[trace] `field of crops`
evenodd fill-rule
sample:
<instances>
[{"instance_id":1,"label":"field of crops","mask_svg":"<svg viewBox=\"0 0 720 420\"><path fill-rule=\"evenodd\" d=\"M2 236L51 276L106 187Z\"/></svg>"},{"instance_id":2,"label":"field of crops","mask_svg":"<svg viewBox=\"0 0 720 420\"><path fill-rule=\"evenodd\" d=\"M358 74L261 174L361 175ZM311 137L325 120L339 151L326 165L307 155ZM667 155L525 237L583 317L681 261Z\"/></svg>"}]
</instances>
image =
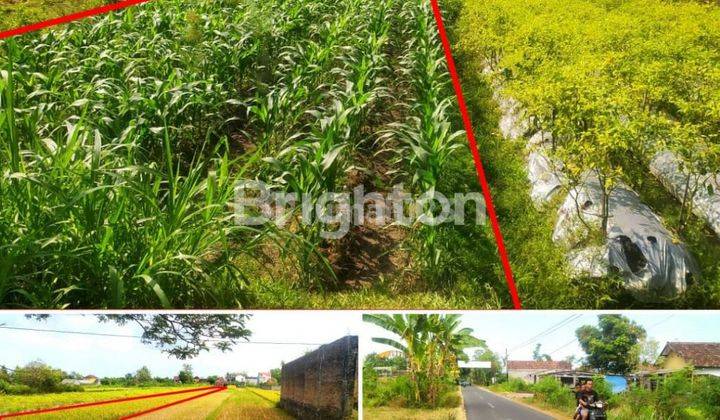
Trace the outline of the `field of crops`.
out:
<instances>
[{"instance_id":1,"label":"field of crops","mask_svg":"<svg viewBox=\"0 0 720 420\"><path fill-rule=\"evenodd\" d=\"M151 388L126 388L107 390L98 389L85 392L15 396L3 396L0 400L0 413L4 413L47 408L58 406L115 399L182 390L178 387L153 387ZM67 410L44 414L36 416L37 418L50 419L116 419L121 416L139 412L197 395L208 391L196 391L187 393L105 405Z\"/></svg>"},{"instance_id":2,"label":"field of crops","mask_svg":"<svg viewBox=\"0 0 720 420\"><path fill-rule=\"evenodd\" d=\"M584 288L581 306L639 306L720 307L720 191L720 18L720 9L713 5L657 0L533 0L526 2L489 0L480 2L465 1L453 33L461 58L463 87L474 96L479 131L487 133L481 148L498 196L499 211L515 273L526 305L543 307L568 304L542 290L545 283L555 292L559 283L565 280L567 297ZM599 270L609 259L622 262L606 271Z\"/></svg>"},{"instance_id":3,"label":"field of crops","mask_svg":"<svg viewBox=\"0 0 720 420\"><path fill-rule=\"evenodd\" d=\"M325 193L349 191L358 186L385 194L400 182L414 198L428 190L447 193L480 191L454 104L454 98L429 3L403 0L281 1L234 0L204 1L165 0L153 2L53 30L3 41L1 48L0 155L4 170L0 179L0 305L7 307L390 307L496 307L510 304L492 235L487 226L469 225L353 226L342 239L324 239L322 222L300 223L300 210L285 214L285 225L238 226L232 206L238 181L252 179L265 182L276 191L304 194L316 205ZM466 220L475 220L475 207L466 205Z\"/></svg>"},{"instance_id":4,"label":"field of crops","mask_svg":"<svg viewBox=\"0 0 720 420\"><path fill-rule=\"evenodd\" d=\"M278 420L293 419L288 414L276 407L280 399L280 393L276 391L248 388L229 388L227 391L230 395L221 406L214 410L208 418L208 420L225 420L243 418L249 418L267 420Z\"/></svg>"},{"instance_id":5,"label":"field of crops","mask_svg":"<svg viewBox=\"0 0 720 420\"><path fill-rule=\"evenodd\" d=\"M11 29L64 15L102 5L110 2L101 0L0 0L0 30Z\"/></svg>"}]
</instances>

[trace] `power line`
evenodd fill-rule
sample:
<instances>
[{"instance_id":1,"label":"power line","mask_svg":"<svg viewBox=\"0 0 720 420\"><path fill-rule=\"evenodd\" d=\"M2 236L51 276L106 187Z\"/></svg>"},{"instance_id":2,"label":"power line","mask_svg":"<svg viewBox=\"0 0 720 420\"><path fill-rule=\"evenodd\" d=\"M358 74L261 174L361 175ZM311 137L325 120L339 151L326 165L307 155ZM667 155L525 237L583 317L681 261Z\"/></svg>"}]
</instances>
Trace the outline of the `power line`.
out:
<instances>
[{"instance_id":1,"label":"power line","mask_svg":"<svg viewBox=\"0 0 720 420\"><path fill-rule=\"evenodd\" d=\"M142 339L144 336L103 333L99 333L84 331L58 330L52 329L43 329L24 327L16 327L0 325L0 329L16 330L20 331L43 332L65 334L67 334L98 336L120 338L125 338ZM299 345L320 346L326 343L292 342L266 341L242 341L234 344L250 344L273 345ZM222 339L208 339L205 341L222 341Z\"/></svg>"},{"instance_id":2,"label":"power line","mask_svg":"<svg viewBox=\"0 0 720 420\"><path fill-rule=\"evenodd\" d=\"M655 327L665 322L674 317L674 314L671 314L671 315L656 323L647 328L646 331Z\"/></svg>"},{"instance_id":3,"label":"power line","mask_svg":"<svg viewBox=\"0 0 720 420\"><path fill-rule=\"evenodd\" d=\"M547 329L527 340L518 345L511 349L511 353L512 352L533 343L537 341L544 336L548 335L573 322L583 317L583 314L574 314L553 325Z\"/></svg>"},{"instance_id":4,"label":"power line","mask_svg":"<svg viewBox=\"0 0 720 420\"><path fill-rule=\"evenodd\" d=\"M552 355L558 351L563 349L576 342L576 338L573 338L572 340L567 343L548 353L548 355Z\"/></svg>"}]
</instances>

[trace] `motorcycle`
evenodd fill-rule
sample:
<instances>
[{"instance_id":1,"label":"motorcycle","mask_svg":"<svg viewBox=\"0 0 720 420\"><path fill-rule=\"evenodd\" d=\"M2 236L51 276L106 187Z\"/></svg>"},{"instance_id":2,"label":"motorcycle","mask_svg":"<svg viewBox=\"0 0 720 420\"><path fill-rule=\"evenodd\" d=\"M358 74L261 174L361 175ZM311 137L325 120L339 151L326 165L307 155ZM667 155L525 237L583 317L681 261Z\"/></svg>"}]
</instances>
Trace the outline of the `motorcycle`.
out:
<instances>
[{"instance_id":1,"label":"motorcycle","mask_svg":"<svg viewBox=\"0 0 720 420\"><path fill-rule=\"evenodd\" d=\"M589 420L607 420L606 409L606 404L602 401L597 401L588 405L589 413Z\"/></svg>"}]
</instances>

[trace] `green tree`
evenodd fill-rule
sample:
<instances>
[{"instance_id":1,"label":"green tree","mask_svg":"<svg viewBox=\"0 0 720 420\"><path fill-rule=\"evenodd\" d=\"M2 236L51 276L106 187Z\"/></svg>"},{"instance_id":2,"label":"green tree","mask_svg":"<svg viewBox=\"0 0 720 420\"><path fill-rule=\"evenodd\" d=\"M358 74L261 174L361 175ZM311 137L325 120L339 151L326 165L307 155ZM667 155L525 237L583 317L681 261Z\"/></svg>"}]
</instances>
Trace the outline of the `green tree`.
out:
<instances>
[{"instance_id":1,"label":"green tree","mask_svg":"<svg viewBox=\"0 0 720 420\"><path fill-rule=\"evenodd\" d=\"M493 378L498 378L502 372L502 363L499 355L488 349L477 349L473 356L473 360L478 361L489 361L491 365L490 369L472 369L469 374L472 382L477 384L488 385L492 384Z\"/></svg>"},{"instance_id":2,"label":"green tree","mask_svg":"<svg viewBox=\"0 0 720 420\"><path fill-rule=\"evenodd\" d=\"M271 376L276 382L277 384L281 384L281 375L282 369L280 368L275 368L270 370Z\"/></svg>"},{"instance_id":3,"label":"green tree","mask_svg":"<svg viewBox=\"0 0 720 420\"><path fill-rule=\"evenodd\" d=\"M13 382L28 386L35 392L52 392L57 389L63 377L63 372L58 369L54 369L48 365L40 361L33 361L25 366L16 368L12 375Z\"/></svg>"},{"instance_id":4,"label":"green tree","mask_svg":"<svg viewBox=\"0 0 720 420\"><path fill-rule=\"evenodd\" d=\"M173 357L184 360L194 357L213 348L224 352L229 350L241 340L247 340L252 334L250 330L246 328L246 323L251 316L246 314L148 314L126 314L118 315L95 315L99 321L105 323L113 322L119 325L134 324L140 327L143 332L140 338L144 344L152 345ZM27 315L30 319L47 320L51 315Z\"/></svg>"},{"instance_id":5,"label":"green tree","mask_svg":"<svg viewBox=\"0 0 720 420\"><path fill-rule=\"evenodd\" d=\"M634 350L638 343L646 337L646 333L643 328L631 320L621 315L598 315L598 326L585 325L576 330L576 335L581 346L587 355L587 363L596 370L603 372L622 374L629 373L638 363L638 353Z\"/></svg>"},{"instance_id":6,"label":"green tree","mask_svg":"<svg viewBox=\"0 0 720 420\"><path fill-rule=\"evenodd\" d=\"M364 362L366 366L373 367L391 367L395 369L400 371L407 370L407 361L405 357L401 356L390 357L388 358L379 357L377 353L372 353L367 355Z\"/></svg>"},{"instance_id":7,"label":"green tree","mask_svg":"<svg viewBox=\"0 0 720 420\"><path fill-rule=\"evenodd\" d=\"M193 383L194 381L193 370L191 365L189 364L184 364L182 370L180 371L178 376L181 383L186 384Z\"/></svg>"},{"instance_id":8,"label":"green tree","mask_svg":"<svg viewBox=\"0 0 720 420\"><path fill-rule=\"evenodd\" d=\"M134 381L139 384L144 384L148 383L152 381L152 376L150 370L145 366L144 366L138 370L135 374L134 377Z\"/></svg>"},{"instance_id":9,"label":"green tree","mask_svg":"<svg viewBox=\"0 0 720 420\"><path fill-rule=\"evenodd\" d=\"M243 314L237 315L215 314L206 315L194 314L190 315L178 314L127 314L125 315L101 315L97 317L103 322L114 322L120 325L133 323L141 327L143 331L141 339L144 344L151 344L172 356L182 360L192 358L205 351L209 351L211 347L223 351L228 351L237 343L250 337L251 331L246 328L246 323L250 316Z\"/></svg>"},{"instance_id":10,"label":"green tree","mask_svg":"<svg viewBox=\"0 0 720 420\"><path fill-rule=\"evenodd\" d=\"M644 337L635 345L631 352L633 359L637 359L639 364L652 365L656 363L660 350L660 343L656 340Z\"/></svg>"}]
</instances>

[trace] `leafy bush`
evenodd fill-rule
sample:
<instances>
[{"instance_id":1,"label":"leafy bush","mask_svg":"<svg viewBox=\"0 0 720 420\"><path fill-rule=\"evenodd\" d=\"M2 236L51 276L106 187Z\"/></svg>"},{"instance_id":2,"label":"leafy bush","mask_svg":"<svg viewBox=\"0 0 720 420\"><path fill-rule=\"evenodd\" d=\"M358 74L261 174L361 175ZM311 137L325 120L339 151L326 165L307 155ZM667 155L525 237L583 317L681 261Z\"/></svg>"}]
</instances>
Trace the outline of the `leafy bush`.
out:
<instances>
[{"instance_id":1,"label":"leafy bush","mask_svg":"<svg viewBox=\"0 0 720 420\"><path fill-rule=\"evenodd\" d=\"M563 407L572 408L575 404L575 398L571 390L552 377L544 377L532 387L535 393L535 399L555 407Z\"/></svg>"},{"instance_id":2,"label":"leafy bush","mask_svg":"<svg viewBox=\"0 0 720 420\"><path fill-rule=\"evenodd\" d=\"M386 380L378 380L374 386L372 394L367 393L368 402L368 406L372 407L383 406L406 407L410 406L415 399L413 393L413 384L407 376L400 376L395 378L390 378Z\"/></svg>"},{"instance_id":3,"label":"leafy bush","mask_svg":"<svg viewBox=\"0 0 720 420\"><path fill-rule=\"evenodd\" d=\"M32 394L33 390L29 386L21 384L12 384L4 380L0 380L0 394L17 395L25 395Z\"/></svg>"},{"instance_id":4,"label":"leafy bush","mask_svg":"<svg viewBox=\"0 0 720 420\"><path fill-rule=\"evenodd\" d=\"M511 378L507 381L492 386L492 389L501 392L531 392L531 386L524 381L520 379L516 378Z\"/></svg>"},{"instance_id":5,"label":"leafy bush","mask_svg":"<svg viewBox=\"0 0 720 420\"><path fill-rule=\"evenodd\" d=\"M460 406L462 402L462 399L456 387L448 387L448 389L440 396L438 404L439 407L451 408Z\"/></svg>"},{"instance_id":6,"label":"leafy bush","mask_svg":"<svg viewBox=\"0 0 720 420\"><path fill-rule=\"evenodd\" d=\"M13 382L19 384L27 386L35 392L56 392L60 387L63 375L62 371L58 369L54 369L47 365L41 362L32 362L24 367L18 368L14 371L12 376Z\"/></svg>"},{"instance_id":7,"label":"leafy bush","mask_svg":"<svg viewBox=\"0 0 720 420\"><path fill-rule=\"evenodd\" d=\"M664 379L659 377L655 379L658 385L655 391L633 385L629 389L613 398L611 405L614 416L619 420L628 420L640 418L679 419L687 420L696 419L718 418L720 414L720 378L700 376L692 377L690 369L682 372L669 375Z\"/></svg>"}]
</instances>

